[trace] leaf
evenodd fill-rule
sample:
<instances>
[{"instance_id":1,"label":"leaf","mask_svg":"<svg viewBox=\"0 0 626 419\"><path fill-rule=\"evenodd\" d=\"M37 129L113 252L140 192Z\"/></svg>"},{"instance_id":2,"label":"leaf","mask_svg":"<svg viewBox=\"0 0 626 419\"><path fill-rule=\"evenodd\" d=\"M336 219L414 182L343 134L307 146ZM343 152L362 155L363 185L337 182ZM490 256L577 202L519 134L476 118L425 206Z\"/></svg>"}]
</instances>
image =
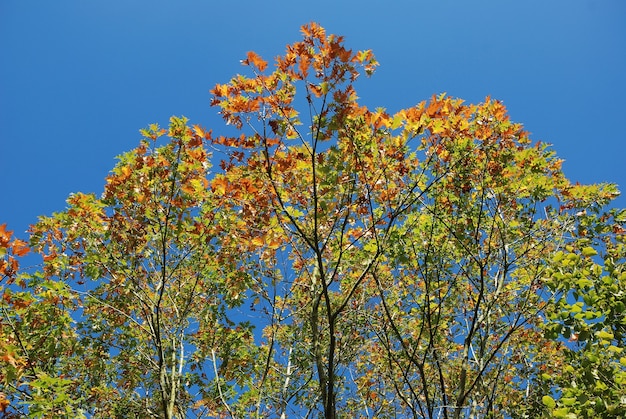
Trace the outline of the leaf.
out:
<instances>
[{"instance_id":1,"label":"leaf","mask_svg":"<svg viewBox=\"0 0 626 419\"><path fill-rule=\"evenodd\" d=\"M595 333L596 337L603 340L612 340L614 337L613 333L608 332L604 331L599 331Z\"/></svg>"},{"instance_id":2,"label":"leaf","mask_svg":"<svg viewBox=\"0 0 626 419\"><path fill-rule=\"evenodd\" d=\"M256 236L252 238L251 243L255 245L256 246L264 246L266 242L265 241L263 237Z\"/></svg>"},{"instance_id":3,"label":"leaf","mask_svg":"<svg viewBox=\"0 0 626 419\"><path fill-rule=\"evenodd\" d=\"M551 409L555 407L556 406L556 402L555 401L552 397L548 395L544 395L542 398L542 403L546 406Z\"/></svg>"},{"instance_id":4,"label":"leaf","mask_svg":"<svg viewBox=\"0 0 626 419\"><path fill-rule=\"evenodd\" d=\"M259 71L264 72L267 67L267 62L265 61L258 55L254 52L250 50L247 54L247 57L245 61L244 59L244 64L249 65L253 65L259 69Z\"/></svg>"},{"instance_id":5,"label":"leaf","mask_svg":"<svg viewBox=\"0 0 626 419\"><path fill-rule=\"evenodd\" d=\"M214 192L221 196L225 195L228 187L228 182L225 177L219 177L214 179L211 183L212 188Z\"/></svg>"},{"instance_id":6,"label":"leaf","mask_svg":"<svg viewBox=\"0 0 626 419\"><path fill-rule=\"evenodd\" d=\"M15 255L19 257L25 256L25 255L29 253L30 249L27 243L21 240L17 239L15 239L12 243L12 250Z\"/></svg>"},{"instance_id":7,"label":"leaf","mask_svg":"<svg viewBox=\"0 0 626 419\"><path fill-rule=\"evenodd\" d=\"M18 366L16 359L10 353L6 353L1 356L0 355L0 360L1 360L8 363L15 368L19 367Z\"/></svg>"},{"instance_id":8,"label":"leaf","mask_svg":"<svg viewBox=\"0 0 626 419\"><path fill-rule=\"evenodd\" d=\"M5 412L7 407L11 404L10 403L8 399L7 400L5 394L1 393L0 394L0 412Z\"/></svg>"},{"instance_id":9,"label":"leaf","mask_svg":"<svg viewBox=\"0 0 626 419\"><path fill-rule=\"evenodd\" d=\"M553 417L557 418L576 419L577 417L575 414L571 413L569 408L560 408L552 411L552 413Z\"/></svg>"},{"instance_id":10,"label":"leaf","mask_svg":"<svg viewBox=\"0 0 626 419\"><path fill-rule=\"evenodd\" d=\"M586 257L591 257L596 255L599 253L592 247L586 247L582 249L582 254Z\"/></svg>"}]
</instances>

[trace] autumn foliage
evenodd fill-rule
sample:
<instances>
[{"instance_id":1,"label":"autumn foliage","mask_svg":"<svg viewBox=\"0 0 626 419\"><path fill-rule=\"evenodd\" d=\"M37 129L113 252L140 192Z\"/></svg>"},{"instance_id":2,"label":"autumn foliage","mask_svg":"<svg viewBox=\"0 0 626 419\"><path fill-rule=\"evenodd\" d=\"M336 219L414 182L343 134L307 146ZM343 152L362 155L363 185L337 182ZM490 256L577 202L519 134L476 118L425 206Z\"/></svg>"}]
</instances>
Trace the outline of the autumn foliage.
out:
<instances>
[{"instance_id":1,"label":"autumn foliage","mask_svg":"<svg viewBox=\"0 0 626 419\"><path fill-rule=\"evenodd\" d=\"M0 227L0 270L3 280L0 327L0 410L7 417L271 417L458 418L481 417L615 417L626 414L626 323L625 212L608 207L618 192L614 184L582 185L570 183L561 170L562 162L548 145L532 141L521 125L511 121L502 102L489 98L475 106L442 94L395 113L360 106L354 85L360 74L371 75L378 65L371 51L350 51L341 36L329 35L317 23L302 27L303 40L289 45L273 66L252 51L242 61L248 72L212 89L212 104L237 134L219 135L174 116L166 129L154 124L143 130L139 147L120 156L100 195L76 193L69 197L66 210L43 218L31 227L30 247ZM17 261L31 249L42 256L41 269L21 272Z\"/></svg>"}]
</instances>

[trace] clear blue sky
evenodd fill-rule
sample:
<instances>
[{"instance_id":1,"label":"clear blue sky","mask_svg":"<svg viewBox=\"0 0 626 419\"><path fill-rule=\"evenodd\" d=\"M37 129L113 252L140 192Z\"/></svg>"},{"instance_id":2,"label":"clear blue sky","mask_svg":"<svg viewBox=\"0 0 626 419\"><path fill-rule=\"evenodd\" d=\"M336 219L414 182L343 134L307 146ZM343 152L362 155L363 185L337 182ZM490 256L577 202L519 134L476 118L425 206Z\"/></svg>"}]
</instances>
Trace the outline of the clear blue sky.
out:
<instances>
[{"instance_id":1,"label":"clear blue sky","mask_svg":"<svg viewBox=\"0 0 626 419\"><path fill-rule=\"evenodd\" d=\"M105 177L115 163L115 156L136 146L140 137L137 130L155 121L166 126L170 115L185 115L194 122L218 132L224 124L209 105L211 87L244 70L238 62L251 49L270 59L283 51L285 44L300 40L299 26L315 20L332 33L344 35L349 48L373 49L382 66L371 79L359 83L359 95L365 104L385 107L392 112L442 92L476 103L488 95L505 102L514 121L524 123L534 139L552 143L560 157L567 159L563 168L570 179L584 183L614 181L626 193L626 128L626 2L622 0L401 0L232 1L190 0L171 1L147 0L1 0L0 5L0 155L2 167L2 192L0 196L0 224L6 222L20 237L37 216L64 209L67 196L72 192L102 192ZM616 204L626 207L626 196L621 196Z\"/></svg>"}]
</instances>

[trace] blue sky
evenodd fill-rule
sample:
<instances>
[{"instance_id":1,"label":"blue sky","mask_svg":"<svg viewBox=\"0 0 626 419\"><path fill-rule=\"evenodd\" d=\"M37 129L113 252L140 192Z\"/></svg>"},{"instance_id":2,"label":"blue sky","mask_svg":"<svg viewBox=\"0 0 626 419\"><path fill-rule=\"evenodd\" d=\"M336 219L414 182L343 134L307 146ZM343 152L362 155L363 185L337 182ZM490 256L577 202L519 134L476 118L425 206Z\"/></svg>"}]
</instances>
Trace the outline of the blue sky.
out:
<instances>
[{"instance_id":1,"label":"blue sky","mask_svg":"<svg viewBox=\"0 0 626 419\"><path fill-rule=\"evenodd\" d=\"M224 124L210 105L210 88L244 70L239 63L249 49L271 59L300 38L299 26L317 20L328 32L344 35L349 48L373 50L381 65L372 79L358 81L358 91L363 103L373 107L382 106L393 112L442 92L477 103L489 95L504 102L514 121L523 123L534 139L552 143L559 156L565 159L564 170L570 179L584 183L614 181L626 192L626 138L624 101L626 97L626 3L622 0L451 0L427 1L318 0L313 2L288 1L134 0L89 1L85 0L2 0L0 7L0 155L3 167L0 221L24 238L27 226L41 216L64 209L69 192L102 192L105 177L115 163L115 156L135 147L140 137L138 130L154 122L166 125L170 115L184 115L219 134ZM616 204L626 208L626 196L621 196Z\"/></svg>"}]
</instances>

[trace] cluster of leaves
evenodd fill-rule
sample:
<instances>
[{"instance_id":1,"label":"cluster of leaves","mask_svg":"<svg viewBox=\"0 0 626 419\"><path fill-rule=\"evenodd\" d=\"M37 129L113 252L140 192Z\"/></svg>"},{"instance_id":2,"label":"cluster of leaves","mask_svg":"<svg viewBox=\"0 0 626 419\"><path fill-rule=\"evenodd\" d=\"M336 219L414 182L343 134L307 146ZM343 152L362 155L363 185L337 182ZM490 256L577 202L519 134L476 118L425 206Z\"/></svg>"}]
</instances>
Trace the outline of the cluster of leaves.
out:
<instances>
[{"instance_id":1,"label":"cluster of leaves","mask_svg":"<svg viewBox=\"0 0 626 419\"><path fill-rule=\"evenodd\" d=\"M217 136L174 116L167 131L154 124L143 131L139 147L120 156L102 195L72 194L65 211L43 218L31 228L31 247L43 256L42 272L19 276L16 258L28 248L2 230L4 297L0 360L9 372L0 376L0 407L7 415L94 417L396 417L613 417L624 413L626 359L623 354L625 321L624 212L603 210L618 192L613 185L572 185L561 172L561 162L546 144L532 144L522 125L511 122L502 103L489 98L475 106L441 95L393 114L359 105L354 85L360 73L371 74L378 65L371 51L351 52L340 37L328 34L317 24L304 25L302 41L289 45L273 69L252 51L243 62L252 73L215 86L212 103L240 135ZM211 171L212 150L224 156L217 171Z\"/></svg>"},{"instance_id":2,"label":"cluster of leaves","mask_svg":"<svg viewBox=\"0 0 626 419\"><path fill-rule=\"evenodd\" d=\"M624 351L626 344L626 232L623 227L626 217L626 211L612 210L604 213L595 205L576 214L577 224L572 234L572 240L561 250L554 254L546 284L554 293L554 304L547 313L546 332L551 339L568 339L562 371L558 375L543 376L544 386L551 385L558 390L558 399L546 394L545 403L552 408L555 417L618 417L626 415L626 355Z\"/></svg>"},{"instance_id":3,"label":"cluster of leaves","mask_svg":"<svg viewBox=\"0 0 626 419\"><path fill-rule=\"evenodd\" d=\"M58 371L57 366L66 359L64 355L70 353L75 335L70 326L71 319L65 303L70 295L67 287L62 282L45 279L41 273L27 274L20 271L19 259L28 254L30 249L26 242L12 237L12 232L7 230L3 224L0 228L0 272L1 276L0 325L0 411L6 417L20 417L20 404L26 405L31 416L49 417L71 413L72 409L68 394L71 381Z\"/></svg>"}]
</instances>

